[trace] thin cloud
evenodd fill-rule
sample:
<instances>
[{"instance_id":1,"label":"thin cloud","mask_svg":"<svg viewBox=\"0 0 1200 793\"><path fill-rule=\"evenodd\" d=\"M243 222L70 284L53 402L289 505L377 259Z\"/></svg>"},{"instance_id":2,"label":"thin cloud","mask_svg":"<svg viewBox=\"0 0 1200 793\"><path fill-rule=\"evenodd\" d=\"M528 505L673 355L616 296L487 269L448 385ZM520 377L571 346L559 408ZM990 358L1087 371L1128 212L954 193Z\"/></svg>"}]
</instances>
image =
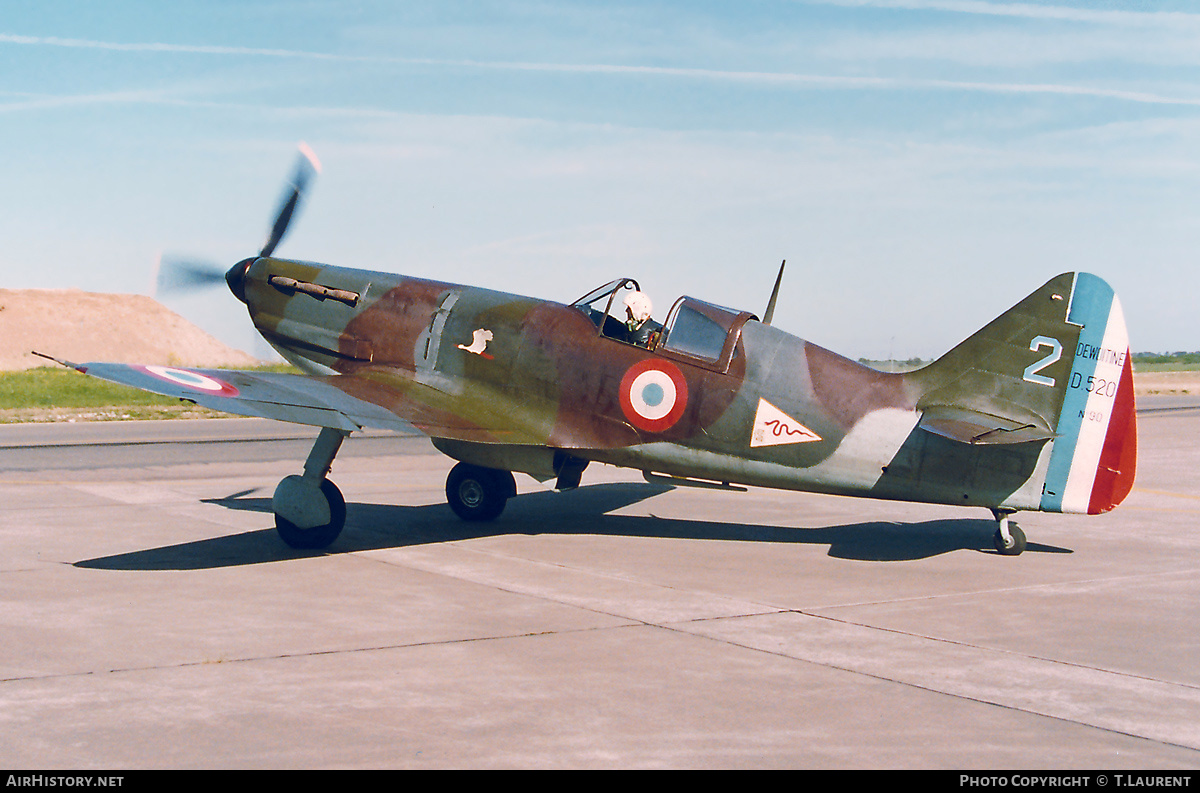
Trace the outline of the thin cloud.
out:
<instances>
[{"instance_id":1,"label":"thin cloud","mask_svg":"<svg viewBox=\"0 0 1200 793\"><path fill-rule=\"evenodd\" d=\"M0 103L0 113L8 113L81 106L86 105L117 104L164 104L176 102L170 99L162 91L146 90L132 90L89 94L57 96L38 96L4 103Z\"/></svg>"},{"instance_id":2,"label":"thin cloud","mask_svg":"<svg viewBox=\"0 0 1200 793\"><path fill-rule=\"evenodd\" d=\"M993 3L980 0L807 0L808 4L888 9L925 11L929 10L968 14L1036 19L1059 20L1120 25L1155 26L1177 25L1181 23L1200 25L1200 14L1181 12L1113 10L1102 10L1066 6L1036 5L1025 3Z\"/></svg>"},{"instance_id":3,"label":"thin cloud","mask_svg":"<svg viewBox=\"0 0 1200 793\"><path fill-rule=\"evenodd\" d=\"M291 50L205 45L187 45L163 43L123 43L71 38L29 36L0 33L0 42L15 44L132 52L154 52L222 55L253 55L260 56L333 60L373 60L377 59Z\"/></svg>"},{"instance_id":4,"label":"thin cloud","mask_svg":"<svg viewBox=\"0 0 1200 793\"><path fill-rule=\"evenodd\" d=\"M697 80L742 82L762 85L822 89L888 90L942 90L1018 94L1050 94L1084 96L1129 102L1170 105L1200 105L1200 98L1170 96L1157 93L1064 84L1008 83L911 78L889 78L655 66L489 61L457 59L410 58L391 56L350 55L292 50L157 43L117 43L92 40L26 36L0 33L0 43L129 51L317 59L327 61L368 62L493 70L562 73L655 76ZM954 0L827 0L840 4L865 5L894 5L898 7L990 7L994 4ZM14 109L19 105L37 105L32 102L9 105ZM54 101L47 99L41 102L46 106ZM1184 14L1195 20L1200 16ZM1045 8L1029 5L1029 9Z\"/></svg>"}]
</instances>

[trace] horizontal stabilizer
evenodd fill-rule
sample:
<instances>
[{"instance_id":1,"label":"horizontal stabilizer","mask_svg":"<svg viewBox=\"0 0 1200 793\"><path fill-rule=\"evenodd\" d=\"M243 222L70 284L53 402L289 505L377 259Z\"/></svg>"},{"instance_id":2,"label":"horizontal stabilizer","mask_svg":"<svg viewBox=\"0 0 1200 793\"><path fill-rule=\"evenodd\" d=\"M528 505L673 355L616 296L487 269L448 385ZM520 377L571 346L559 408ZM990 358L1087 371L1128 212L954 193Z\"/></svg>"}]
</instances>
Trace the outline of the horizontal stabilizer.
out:
<instances>
[{"instance_id":1,"label":"horizontal stabilizer","mask_svg":"<svg viewBox=\"0 0 1200 793\"><path fill-rule=\"evenodd\" d=\"M951 406L932 406L925 409L918 426L925 431L967 444L1012 444L1047 440L1056 436L1046 425L1037 423L1036 419L1024 422Z\"/></svg>"}]
</instances>

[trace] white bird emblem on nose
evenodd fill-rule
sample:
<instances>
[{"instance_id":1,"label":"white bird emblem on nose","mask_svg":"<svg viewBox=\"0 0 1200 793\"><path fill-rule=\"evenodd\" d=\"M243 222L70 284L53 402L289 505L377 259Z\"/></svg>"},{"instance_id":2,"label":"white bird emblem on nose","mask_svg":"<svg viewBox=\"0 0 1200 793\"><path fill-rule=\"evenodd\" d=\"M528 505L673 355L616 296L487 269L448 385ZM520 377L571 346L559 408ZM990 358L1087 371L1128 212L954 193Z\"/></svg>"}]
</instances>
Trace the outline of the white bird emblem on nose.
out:
<instances>
[{"instance_id":1,"label":"white bird emblem on nose","mask_svg":"<svg viewBox=\"0 0 1200 793\"><path fill-rule=\"evenodd\" d=\"M493 356L485 352L487 344L495 337L490 330L482 329L474 330L472 343L469 345L457 344L458 348L481 356L487 359L492 359Z\"/></svg>"}]
</instances>

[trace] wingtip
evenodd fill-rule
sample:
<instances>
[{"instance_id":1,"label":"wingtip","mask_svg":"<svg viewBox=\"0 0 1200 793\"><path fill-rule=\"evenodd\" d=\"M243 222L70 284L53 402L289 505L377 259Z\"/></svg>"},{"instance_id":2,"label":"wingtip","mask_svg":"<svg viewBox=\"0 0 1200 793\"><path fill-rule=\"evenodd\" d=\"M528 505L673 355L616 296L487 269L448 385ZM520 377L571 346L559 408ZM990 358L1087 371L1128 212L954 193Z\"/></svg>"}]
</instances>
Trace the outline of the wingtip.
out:
<instances>
[{"instance_id":1,"label":"wingtip","mask_svg":"<svg viewBox=\"0 0 1200 793\"><path fill-rule=\"evenodd\" d=\"M82 373L86 373L87 367L83 365L51 356L31 349L30 354L53 362L68 368L73 369Z\"/></svg>"}]
</instances>

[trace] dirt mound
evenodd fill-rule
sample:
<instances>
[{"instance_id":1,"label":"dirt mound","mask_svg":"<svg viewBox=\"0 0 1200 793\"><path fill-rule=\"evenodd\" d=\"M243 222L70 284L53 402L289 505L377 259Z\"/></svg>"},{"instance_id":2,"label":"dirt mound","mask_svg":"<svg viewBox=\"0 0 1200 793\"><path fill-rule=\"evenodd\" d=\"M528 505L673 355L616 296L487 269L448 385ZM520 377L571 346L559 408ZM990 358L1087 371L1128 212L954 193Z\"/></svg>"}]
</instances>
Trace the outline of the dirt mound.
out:
<instances>
[{"instance_id":1,"label":"dirt mound","mask_svg":"<svg viewBox=\"0 0 1200 793\"><path fill-rule=\"evenodd\" d=\"M0 289L0 370L16 370L48 365L48 361L29 354L32 349L74 362L103 361L192 366L252 366L259 362L248 354L232 349L149 297L140 295L93 293L76 290L22 290Z\"/></svg>"}]
</instances>

